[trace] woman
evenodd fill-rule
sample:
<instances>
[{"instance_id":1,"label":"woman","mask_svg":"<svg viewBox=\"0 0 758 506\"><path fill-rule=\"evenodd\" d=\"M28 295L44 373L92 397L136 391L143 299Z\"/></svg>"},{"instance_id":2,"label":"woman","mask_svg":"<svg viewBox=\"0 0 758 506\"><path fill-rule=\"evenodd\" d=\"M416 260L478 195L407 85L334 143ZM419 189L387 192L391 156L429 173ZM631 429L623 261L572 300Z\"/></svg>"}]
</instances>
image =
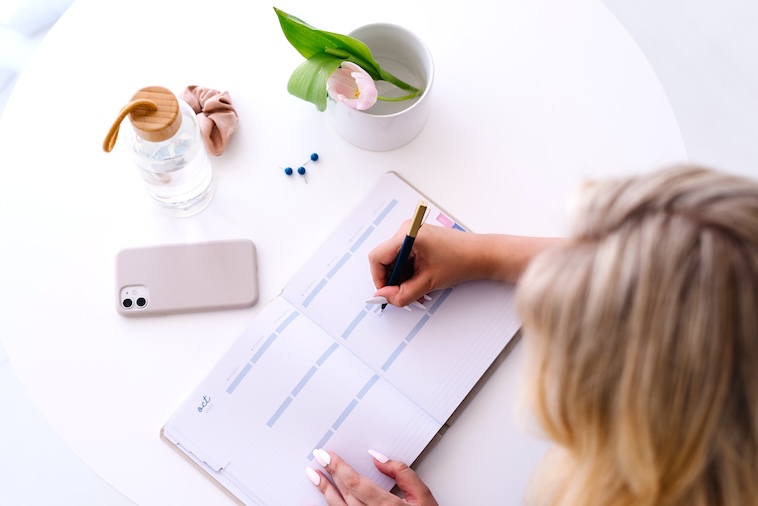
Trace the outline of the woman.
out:
<instances>
[{"instance_id":1,"label":"woman","mask_svg":"<svg viewBox=\"0 0 758 506\"><path fill-rule=\"evenodd\" d=\"M413 274L398 287L385 286L389 269L400 246L405 228L369 255L378 295L401 307L431 291L482 277L518 283L518 300L528 354L529 400L545 435L556 443L530 488L528 503L564 505L758 505L758 182L696 167L678 167L637 177L587 185L581 195L570 237L564 240L464 233L437 227L422 227L414 246ZM321 450L316 455L334 480L336 487L321 472L307 471L329 504L437 504L429 490L410 468L374 452L376 468L395 479L406 501L386 492L351 469L338 455Z\"/></svg>"}]
</instances>

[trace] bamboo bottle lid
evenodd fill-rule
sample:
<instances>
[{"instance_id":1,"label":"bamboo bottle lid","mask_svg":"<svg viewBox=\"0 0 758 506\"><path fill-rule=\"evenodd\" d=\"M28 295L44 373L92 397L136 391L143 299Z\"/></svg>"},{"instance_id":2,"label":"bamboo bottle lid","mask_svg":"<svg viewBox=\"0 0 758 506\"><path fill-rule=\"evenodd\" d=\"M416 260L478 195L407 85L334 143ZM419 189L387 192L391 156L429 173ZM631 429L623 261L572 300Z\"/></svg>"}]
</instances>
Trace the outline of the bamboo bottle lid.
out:
<instances>
[{"instance_id":1,"label":"bamboo bottle lid","mask_svg":"<svg viewBox=\"0 0 758 506\"><path fill-rule=\"evenodd\" d=\"M155 111L144 108L134 108L128 114L133 127L138 135L144 139L153 142L160 142L170 138L179 130L182 120L177 99L171 91L163 87L157 86L151 86L139 90L132 98L132 102L140 100L148 100L155 103L158 107Z\"/></svg>"}]
</instances>

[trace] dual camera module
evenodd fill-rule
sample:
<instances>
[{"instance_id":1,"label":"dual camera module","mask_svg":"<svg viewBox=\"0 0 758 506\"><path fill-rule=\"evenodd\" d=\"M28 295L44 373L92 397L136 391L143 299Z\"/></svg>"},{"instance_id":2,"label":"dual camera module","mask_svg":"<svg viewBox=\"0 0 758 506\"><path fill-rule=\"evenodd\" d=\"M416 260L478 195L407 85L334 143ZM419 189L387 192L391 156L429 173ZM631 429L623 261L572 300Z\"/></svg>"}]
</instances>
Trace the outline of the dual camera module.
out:
<instances>
[{"instance_id":1,"label":"dual camera module","mask_svg":"<svg viewBox=\"0 0 758 506\"><path fill-rule=\"evenodd\" d=\"M122 300L122 304L124 308L128 309L132 307L135 303L131 298L126 298ZM146 306L147 303L147 299L143 297L138 297L136 300L136 304L138 307L142 307Z\"/></svg>"},{"instance_id":2,"label":"dual camera module","mask_svg":"<svg viewBox=\"0 0 758 506\"><path fill-rule=\"evenodd\" d=\"M135 310L144 309L148 304L149 296L147 287L143 285L134 285L132 286L127 286L122 288L120 294L120 302L122 307L127 310Z\"/></svg>"}]
</instances>

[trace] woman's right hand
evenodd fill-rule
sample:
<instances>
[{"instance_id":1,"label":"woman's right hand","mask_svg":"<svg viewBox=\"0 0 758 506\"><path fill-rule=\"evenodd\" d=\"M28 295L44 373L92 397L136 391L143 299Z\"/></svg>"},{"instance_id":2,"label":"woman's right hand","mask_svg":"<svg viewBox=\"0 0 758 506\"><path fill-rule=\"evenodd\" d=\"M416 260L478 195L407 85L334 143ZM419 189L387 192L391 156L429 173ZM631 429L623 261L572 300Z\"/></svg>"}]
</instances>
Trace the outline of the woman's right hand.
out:
<instances>
[{"instance_id":1,"label":"woman's right hand","mask_svg":"<svg viewBox=\"0 0 758 506\"><path fill-rule=\"evenodd\" d=\"M390 304L401 307L422 299L424 295L436 290L448 288L463 282L476 279L490 279L515 283L533 257L544 249L560 241L554 238L532 237L497 234L479 234L433 225L424 225L419 230L409 257L407 270L401 277L400 286L387 286L389 277L410 225L408 219L390 239L379 245L369 253L370 270L376 289L374 296L384 296Z\"/></svg>"},{"instance_id":2,"label":"woman's right hand","mask_svg":"<svg viewBox=\"0 0 758 506\"><path fill-rule=\"evenodd\" d=\"M388 286L387 283L396 259L410 225L410 221L406 221L391 238L378 246L369 253L370 270L377 290L374 295L385 297L389 303L399 307L405 306L414 301L422 299L424 295L434 290L447 288L471 277L470 267L464 257L474 234L463 232L459 230L432 225L425 225L420 228L412 248L406 272L401 276L400 286Z\"/></svg>"}]
</instances>

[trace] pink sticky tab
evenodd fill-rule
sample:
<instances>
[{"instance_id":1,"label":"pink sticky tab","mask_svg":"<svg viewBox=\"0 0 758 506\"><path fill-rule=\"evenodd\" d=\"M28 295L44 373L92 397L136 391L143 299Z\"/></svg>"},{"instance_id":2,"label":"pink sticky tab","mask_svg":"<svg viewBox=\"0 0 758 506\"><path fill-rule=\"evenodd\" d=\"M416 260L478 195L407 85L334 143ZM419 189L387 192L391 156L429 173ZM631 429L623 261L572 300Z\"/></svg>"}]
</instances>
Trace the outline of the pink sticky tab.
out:
<instances>
[{"instance_id":1,"label":"pink sticky tab","mask_svg":"<svg viewBox=\"0 0 758 506\"><path fill-rule=\"evenodd\" d=\"M436 219L439 223L446 227L453 227L455 224L450 218L445 215L441 213L440 212Z\"/></svg>"}]
</instances>

